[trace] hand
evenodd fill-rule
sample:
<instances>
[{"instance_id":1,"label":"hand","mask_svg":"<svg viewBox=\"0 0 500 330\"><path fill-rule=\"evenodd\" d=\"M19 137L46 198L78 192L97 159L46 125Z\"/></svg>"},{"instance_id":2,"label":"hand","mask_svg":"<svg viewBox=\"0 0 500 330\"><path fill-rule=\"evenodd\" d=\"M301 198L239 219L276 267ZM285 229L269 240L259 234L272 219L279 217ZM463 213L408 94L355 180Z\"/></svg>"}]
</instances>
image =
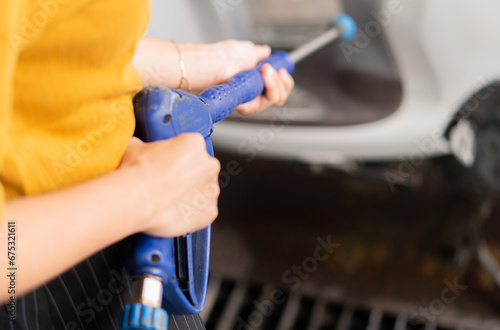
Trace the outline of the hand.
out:
<instances>
[{"instance_id":1,"label":"hand","mask_svg":"<svg viewBox=\"0 0 500 330\"><path fill-rule=\"evenodd\" d=\"M285 69L281 69L277 72L270 64L265 64L262 68L262 74L265 86L265 92L253 100L237 107L236 110L243 115L250 115L267 108L273 105L280 106L284 105L294 86L294 80Z\"/></svg>"},{"instance_id":2,"label":"hand","mask_svg":"<svg viewBox=\"0 0 500 330\"><path fill-rule=\"evenodd\" d=\"M218 214L217 201L220 190L218 183L218 174L221 168L218 160L207 154L205 142L202 136L196 133L188 133L171 139L149 143L144 143L135 137L131 139L118 170L127 170L132 178L137 181L137 189L142 189L146 200L147 216L142 227L143 232L152 236L171 237L178 236L204 228L214 221Z\"/></svg>"},{"instance_id":3,"label":"hand","mask_svg":"<svg viewBox=\"0 0 500 330\"><path fill-rule=\"evenodd\" d=\"M272 53L269 46L256 45L248 41L228 40L212 44L179 44L183 57L188 80L192 89L201 91L209 87L227 82L233 76L239 72L254 68L258 62L266 58ZM144 86L159 83L177 89L181 80L181 74L178 51L172 42L147 37L143 37L137 46L133 62L142 80ZM249 102L236 108L241 114L248 115L260 111L272 105L282 106L288 97L294 85L293 79L284 69L277 73L270 65L264 65L262 71L266 90L264 94Z\"/></svg>"},{"instance_id":4,"label":"hand","mask_svg":"<svg viewBox=\"0 0 500 330\"><path fill-rule=\"evenodd\" d=\"M185 65L192 65L192 68L197 72L198 82L202 84L197 89L203 89L210 86L224 83L240 71L248 70L254 68L258 62L270 56L271 50L269 46L255 45L251 42L245 41L228 40L208 45L183 45L183 51L190 55L186 56L192 60ZM264 94L245 104L239 106L235 109L244 115L249 115L260 111L272 105L280 106L284 104L294 86L294 80L285 69L281 69L278 73L271 65L267 64L262 67L262 73L265 85L265 90Z\"/></svg>"}]
</instances>

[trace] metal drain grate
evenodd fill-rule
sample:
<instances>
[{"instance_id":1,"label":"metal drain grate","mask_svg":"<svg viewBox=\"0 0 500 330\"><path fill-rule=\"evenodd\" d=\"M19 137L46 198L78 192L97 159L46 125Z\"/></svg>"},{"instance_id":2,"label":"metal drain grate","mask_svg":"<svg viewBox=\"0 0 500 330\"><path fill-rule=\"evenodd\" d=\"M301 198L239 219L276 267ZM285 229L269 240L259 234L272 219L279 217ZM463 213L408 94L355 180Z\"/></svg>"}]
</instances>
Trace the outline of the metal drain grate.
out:
<instances>
[{"instance_id":1,"label":"metal drain grate","mask_svg":"<svg viewBox=\"0 0 500 330\"><path fill-rule=\"evenodd\" d=\"M285 292L268 285L261 286L243 281L228 280L216 275L211 274L205 307L201 315L209 330L328 330L332 329L341 330L466 330L462 327L445 327L435 323L415 324L409 322L408 315L388 313L378 308L369 308L357 306L353 304L330 301L326 299L304 296L297 292ZM273 293L279 292L279 303L272 303Z\"/></svg>"}]
</instances>

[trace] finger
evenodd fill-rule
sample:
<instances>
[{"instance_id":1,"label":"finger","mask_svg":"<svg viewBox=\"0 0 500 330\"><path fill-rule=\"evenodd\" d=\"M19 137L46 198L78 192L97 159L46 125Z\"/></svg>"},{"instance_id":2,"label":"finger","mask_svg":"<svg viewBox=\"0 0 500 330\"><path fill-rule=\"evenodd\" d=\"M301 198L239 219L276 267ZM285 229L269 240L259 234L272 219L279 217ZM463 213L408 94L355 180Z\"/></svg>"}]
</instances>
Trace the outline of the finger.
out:
<instances>
[{"instance_id":1,"label":"finger","mask_svg":"<svg viewBox=\"0 0 500 330\"><path fill-rule=\"evenodd\" d=\"M281 106L285 104L287 99L289 96L294 86L294 80L286 70L287 69L282 68L278 72L279 79L277 81L277 85L279 89L280 95L280 99L278 102L274 103L276 106Z\"/></svg>"},{"instance_id":2,"label":"finger","mask_svg":"<svg viewBox=\"0 0 500 330\"><path fill-rule=\"evenodd\" d=\"M258 60L259 61L260 61L270 56L271 52L271 48L267 45L255 45L255 49Z\"/></svg>"},{"instance_id":3,"label":"finger","mask_svg":"<svg viewBox=\"0 0 500 330\"><path fill-rule=\"evenodd\" d=\"M284 69L281 69L279 72L280 77L284 84L287 91L287 95L289 95L295 84L294 80L290 74Z\"/></svg>"},{"instance_id":4,"label":"finger","mask_svg":"<svg viewBox=\"0 0 500 330\"><path fill-rule=\"evenodd\" d=\"M219 175L219 174L221 170L221 166L219 161L216 158L212 157L210 159L209 169L208 172L211 178L215 180L217 183Z\"/></svg>"},{"instance_id":5,"label":"finger","mask_svg":"<svg viewBox=\"0 0 500 330\"><path fill-rule=\"evenodd\" d=\"M287 90L285 85L279 72L277 72L277 77L276 82L280 97L279 101L274 104L277 106L281 106L285 103L289 93Z\"/></svg>"},{"instance_id":6,"label":"finger","mask_svg":"<svg viewBox=\"0 0 500 330\"><path fill-rule=\"evenodd\" d=\"M287 79L290 77L287 77L288 74L285 69L281 69L278 73L279 76L283 94L282 103L278 105L282 106L285 104L290 94L293 87L293 78L291 84L289 80Z\"/></svg>"},{"instance_id":7,"label":"finger","mask_svg":"<svg viewBox=\"0 0 500 330\"><path fill-rule=\"evenodd\" d=\"M263 73L263 78L266 90L265 93L266 98L270 101L271 104L276 104L280 101L281 97L281 93L279 83L279 76L275 69L269 64L265 64L262 69Z\"/></svg>"},{"instance_id":8,"label":"finger","mask_svg":"<svg viewBox=\"0 0 500 330\"><path fill-rule=\"evenodd\" d=\"M276 84L276 87L275 87L278 92L279 97L274 103L273 101L273 105L280 106L281 106L285 103L289 93L288 92L279 73L280 72L275 71L276 73L274 80Z\"/></svg>"},{"instance_id":9,"label":"finger","mask_svg":"<svg viewBox=\"0 0 500 330\"><path fill-rule=\"evenodd\" d=\"M250 112L254 109L255 105L254 107L255 100L249 102L242 104L241 104L235 108L240 114L246 116L251 114L253 112Z\"/></svg>"},{"instance_id":10,"label":"finger","mask_svg":"<svg viewBox=\"0 0 500 330\"><path fill-rule=\"evenodd\" d=\"M239 113L245 116L253 114L257 112L270 106L272 104L271 103L266 97L262 95L249 102L239 105L236 109Z\"/></svg>"},{"instance_id":11,"label":"finger","mask_svg":"<svg viewBox=\"0 0 500 330\"><path fill-rule=\"evenodd\" d=\"M279 106L284 104L294 84L293 79L283 68L284 72L280 74L269 64L265 64L262 69L263 80L264 80L266 90L264 96L260 96L253 100L237 107L236 110L243 115L250 115L266 108L274 104L279 105ZM281 82L283 78L284 82Z\"/></svg>"},{"instance_id":12,"label":"finger","mask_svg":"<svg viewBox=\"0 0 500 330\"><path fill-rule=\"evenodd\" d=\"M203 191L206 195L208 198L215 199L219 197L220 195L220 187L216 179L215 181L207 182L205 185L203 189Z\"/></svg>"}]
</instances>

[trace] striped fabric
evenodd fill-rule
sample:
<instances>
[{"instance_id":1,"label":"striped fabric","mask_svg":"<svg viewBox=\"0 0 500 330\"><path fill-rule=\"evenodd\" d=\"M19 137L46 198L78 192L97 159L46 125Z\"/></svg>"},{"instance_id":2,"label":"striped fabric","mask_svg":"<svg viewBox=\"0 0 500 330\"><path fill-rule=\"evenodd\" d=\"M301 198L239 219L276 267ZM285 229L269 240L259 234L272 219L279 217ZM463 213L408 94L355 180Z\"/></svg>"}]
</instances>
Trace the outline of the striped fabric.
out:
<instances>
[{"instance_id":1,"label":"striped fabric","mask_svg":"<svg viewBox=\"0 0 500 330\"><path fill-rule=\"evenodd\" d=\"M131 298L131 282L126 272L124 264L124 257L129 246L126 240L109 247L86 260L47 284L22 298L16 300L16 320L12 322L8 320L9 315L6 306L0 309L0 329L18 329L27 330L64 329L73 330L80 329L99 330L118 329L121 311ZM198 315L169 315L169 330L173 329L177 330L184 329L202 330L206 328Z\"/></svg>"}]
</instances>

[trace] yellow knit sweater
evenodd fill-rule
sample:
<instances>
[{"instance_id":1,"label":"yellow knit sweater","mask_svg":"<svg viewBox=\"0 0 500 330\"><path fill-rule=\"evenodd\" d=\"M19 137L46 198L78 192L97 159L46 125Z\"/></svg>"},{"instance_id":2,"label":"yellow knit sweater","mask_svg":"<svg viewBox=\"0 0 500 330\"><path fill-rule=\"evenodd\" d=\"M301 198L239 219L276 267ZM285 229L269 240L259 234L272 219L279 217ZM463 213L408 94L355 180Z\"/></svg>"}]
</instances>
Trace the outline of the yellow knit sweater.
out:
<instances>
[{"instance_id":1,"label":"yellow knit sweater","mask_svg":"<svg viewBox=\"0 0 500 330\"><path fill-rule=\"evenodd\" d=\"M9 0L0 2L0 195L1 199L47 192L75 184L115 169L133 132L135 123L133 118L132 97L141 87L141 80L131 62L136 44L145 31L149 18L149 0Z\"/></svg>"}]
</instances>

